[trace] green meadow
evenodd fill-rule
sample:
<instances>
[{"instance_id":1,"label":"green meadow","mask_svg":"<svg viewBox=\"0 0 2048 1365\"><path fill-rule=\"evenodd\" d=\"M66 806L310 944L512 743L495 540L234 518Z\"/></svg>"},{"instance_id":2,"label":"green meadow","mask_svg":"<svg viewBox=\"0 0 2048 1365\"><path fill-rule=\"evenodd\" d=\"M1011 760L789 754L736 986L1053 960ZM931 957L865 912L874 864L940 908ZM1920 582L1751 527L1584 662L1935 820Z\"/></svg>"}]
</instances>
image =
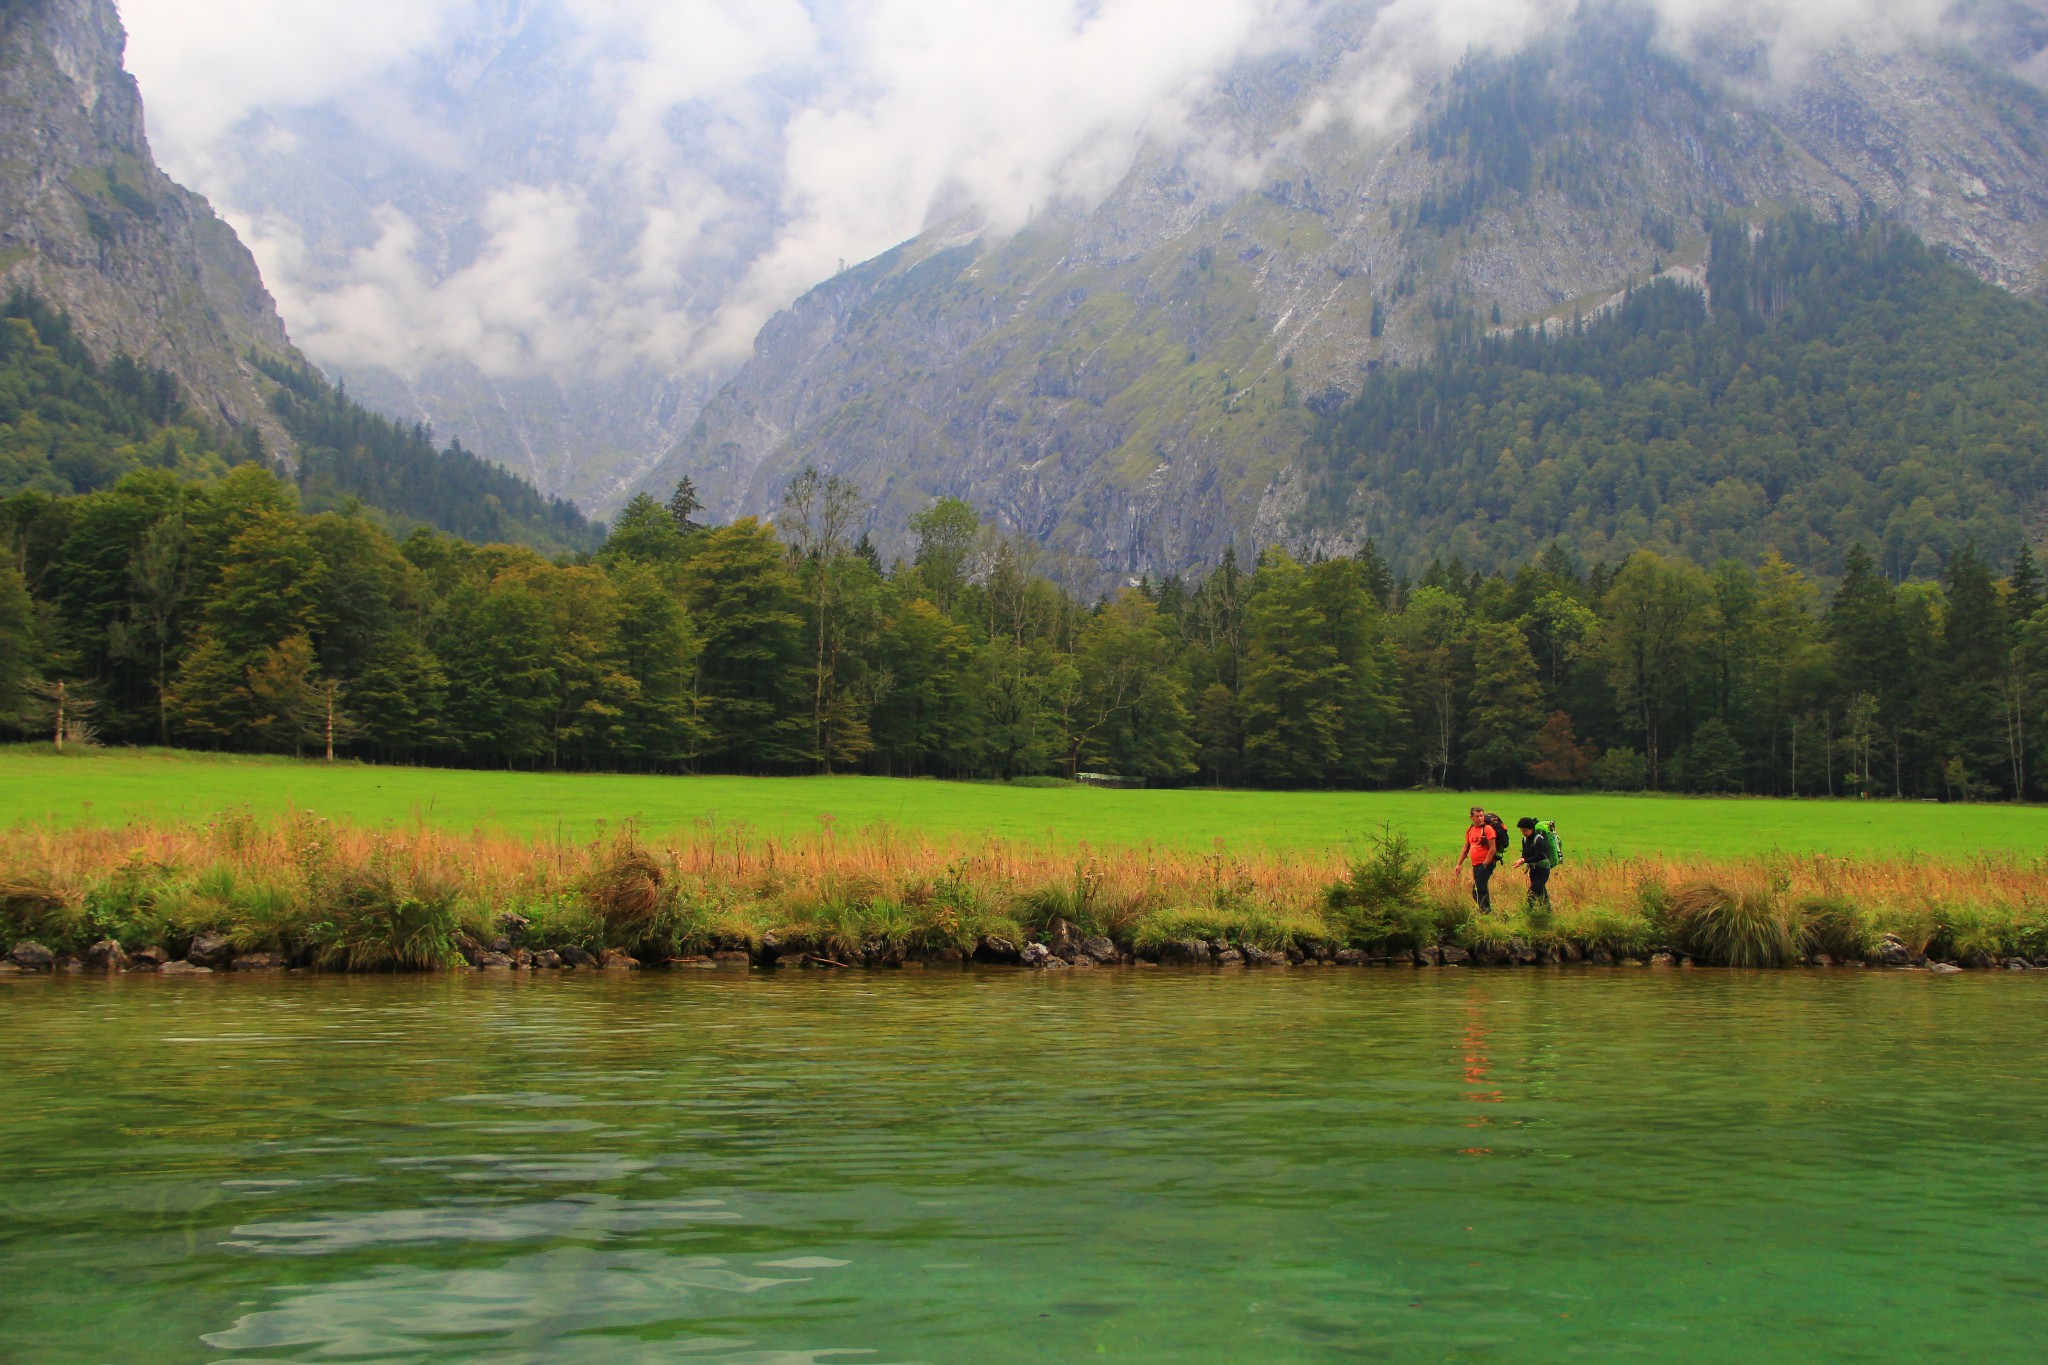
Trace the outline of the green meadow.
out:
<instances>
[{"instance_id":1,"label":"green meadow","mask_svg":"<svg viewBox=\"0 0 2048 1365\"><path fill-rule=\"evenodd\" d=\"M697 832L788 837L883 826L907 835L943 839L986 837L1059 845L1152 846L1182 850L1323 851L1350 845L1384 824L1403 829L1433 854L1455 854L1467 805L1476 799L1513 821L1524 813L1556 819L1572 856L1748 857L1771 852L1955 858L1987 852L2048 857L2048 808L1989 805L1527 793L1485 794L1434 791L1302 793L1197 790L1127 791L850 777L755 778L492 772L224 757L171 751L101 750L59 756L44 746L0 747L0 825L199 821L240 806L262 816L296 810L357 824L425 826L577 840L630 821L652 836Z\"/></svg>"}]
</instances>

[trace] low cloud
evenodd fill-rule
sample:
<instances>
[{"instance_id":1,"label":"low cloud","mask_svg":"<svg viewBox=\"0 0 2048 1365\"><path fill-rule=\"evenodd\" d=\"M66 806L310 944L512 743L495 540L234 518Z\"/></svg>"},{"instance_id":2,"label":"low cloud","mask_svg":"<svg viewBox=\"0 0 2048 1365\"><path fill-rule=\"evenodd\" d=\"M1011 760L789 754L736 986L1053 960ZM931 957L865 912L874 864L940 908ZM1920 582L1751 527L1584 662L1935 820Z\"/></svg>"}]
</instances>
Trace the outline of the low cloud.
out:
<instances>
[{"instance_id":1,"label":"low cloud","mask_svg":"<svg viewBox=\"0 0 2048 1365\"><path fill-rule=\"evenodd\" d=\"M642 362L684 370L731 363L770 315L846 262L863 260L945 220L1005 234L1054 206L1091 204L1114 188L1144 147L1196 139L1201 105L1238 64L1341 30L1353 49L1308 112L1309 125L1393 129L1414 113L1419 79L1476 48L1512 48L1570 10L1575 0L797 0L235 0L122 0L157 145L170 170L212 197L251 242L298 338L323 362L415 372L458 358L496 376L595 374ZM1682 48L1736 26L1767 44L1771 69L1787 72L1835 42L1918 37L1943 21L1936 0L1650 0L1666 42ZM485 72L511 63L532 86L530 104L491 107L471 101ZM533 148L506 150L491 118L514 118ZM312 188L280 192L276 169L297 165Z\"/></svg>"}]
</instances>

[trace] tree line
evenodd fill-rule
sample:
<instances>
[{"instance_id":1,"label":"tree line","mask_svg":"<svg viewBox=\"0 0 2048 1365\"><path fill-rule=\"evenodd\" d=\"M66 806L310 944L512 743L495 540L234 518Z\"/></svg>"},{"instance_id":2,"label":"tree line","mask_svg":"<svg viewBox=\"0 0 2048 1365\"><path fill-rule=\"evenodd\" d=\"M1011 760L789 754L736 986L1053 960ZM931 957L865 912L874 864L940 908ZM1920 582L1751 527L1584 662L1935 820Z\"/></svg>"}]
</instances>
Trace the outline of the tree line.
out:
<instances>
[{"instance_id":1,"label":"tree line","mask_svg":"<svg viewBox=\"0 0 2048 1365\"><path fill-rule=\"evenodd\" d=\"M1087 577L948 498L913 518L914 555L886 565L857 527L866 505L847 482L806 472L773 518L706 527L687 481L667 504L636 497L594 552L557 555L415 529L399 541L359 510L305 512L290 484L247 464L201 483L145 468L82 497L23 491L0 502L0 707L17 736L486 766L760 773L844 772L1012 779L1096 772L1149 781L1299 788L1501 785L1959 798L2040 796L2048 782L2048 611L2030 552L1997 567L1966 544L1934 580L1895 581L1858 545L1826 585L1774 554L1706 566L1650 552L1582 567L1558 544L1509 572L1436 562L1416 581L1397 575L1377 550L1305 561L1274 547L1247 565L1228 554L1210 573L1089 594Z\"/></svg>"}]
</instances>

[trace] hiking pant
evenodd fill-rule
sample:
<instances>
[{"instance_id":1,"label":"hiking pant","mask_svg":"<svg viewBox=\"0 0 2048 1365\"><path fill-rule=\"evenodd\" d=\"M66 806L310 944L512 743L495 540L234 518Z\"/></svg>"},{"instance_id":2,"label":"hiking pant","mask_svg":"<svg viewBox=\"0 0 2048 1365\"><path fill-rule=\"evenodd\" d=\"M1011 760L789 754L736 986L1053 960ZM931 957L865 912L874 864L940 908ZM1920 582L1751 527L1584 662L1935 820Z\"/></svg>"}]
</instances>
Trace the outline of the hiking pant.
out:
<instances>
[{"instance_id":1,"label":"hiking pant","mask_svg":"<svg viewBox=\"0 0 2048 1365\"><path fill-rule=\"evenodd\" d=\"M1527 869L1529 881L1529 899L1531 903L1542 902L1546 907L1549 903L1547 886L1550 876L1551 868L1530 866Z\"/></svg>"},{"instance_id":2,"label":"hiking pant","mask_svg":"<svg viewBox=\"0 0 2048 1365\"><path fill-rule=\"evenodd\" d=\"M1491 862L1483 864L1476 863L1472 865L1473 881L1473 898L1482 911L1490 913L1492 908L1490 894L1490 880L1498 864Z\"/></svg>"}]
</instances>

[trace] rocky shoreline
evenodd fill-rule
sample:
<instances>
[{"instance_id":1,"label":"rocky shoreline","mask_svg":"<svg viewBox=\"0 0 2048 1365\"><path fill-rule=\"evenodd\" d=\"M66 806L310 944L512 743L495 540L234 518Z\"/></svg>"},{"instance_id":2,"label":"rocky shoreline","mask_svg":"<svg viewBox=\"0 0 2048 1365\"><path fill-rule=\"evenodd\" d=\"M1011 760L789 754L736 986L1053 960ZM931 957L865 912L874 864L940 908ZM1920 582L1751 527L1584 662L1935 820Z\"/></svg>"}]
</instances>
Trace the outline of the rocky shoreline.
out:
<instances>
[{"instance_id":1,"label":"rocky shoreline","mask_svg":"<svg viewBox=\"0 0 2048 1365\"><path fill-rule=\"evenodd\" d=\"M1380 954L1319 940L1296 942L1281 950L1219 939L1180 939L1141 949L1057 921L1040 941L981 936L971 951L954 948L918 951L880 940L858 952L830 956L770 933L753 942L735 939L716 944L706 953L645 962L615 948L595 952L570 942L550 947L522 946L514 941L526 922L510 916L504 934L486 943L464 935L446 969L485 972L798 969L809 970L961 969L984 966L1050 971L1161 967L1227 969L1294 968L1450 968L1600 966L1689 967L1706 965L1683 953L1661 950L1626 956L1569 942L1538 944L1516 939L1493 951L1474 951L1448 943ZM0 963L0 975L145 973L166 976L315 970L275 951L239 951L226 936L201 933L174 955L156 944L129 951L112 938L94 943L81 954L55 952L31 939L18 942ZM1812 954L1792 966L1923 970L1944 974L1973 970L2048 970L2048 961L1979 953L1954 963L1917 955L1895 935L1886 934L1872 953L1860 958Z\"/></svg>"}]
</instances>

